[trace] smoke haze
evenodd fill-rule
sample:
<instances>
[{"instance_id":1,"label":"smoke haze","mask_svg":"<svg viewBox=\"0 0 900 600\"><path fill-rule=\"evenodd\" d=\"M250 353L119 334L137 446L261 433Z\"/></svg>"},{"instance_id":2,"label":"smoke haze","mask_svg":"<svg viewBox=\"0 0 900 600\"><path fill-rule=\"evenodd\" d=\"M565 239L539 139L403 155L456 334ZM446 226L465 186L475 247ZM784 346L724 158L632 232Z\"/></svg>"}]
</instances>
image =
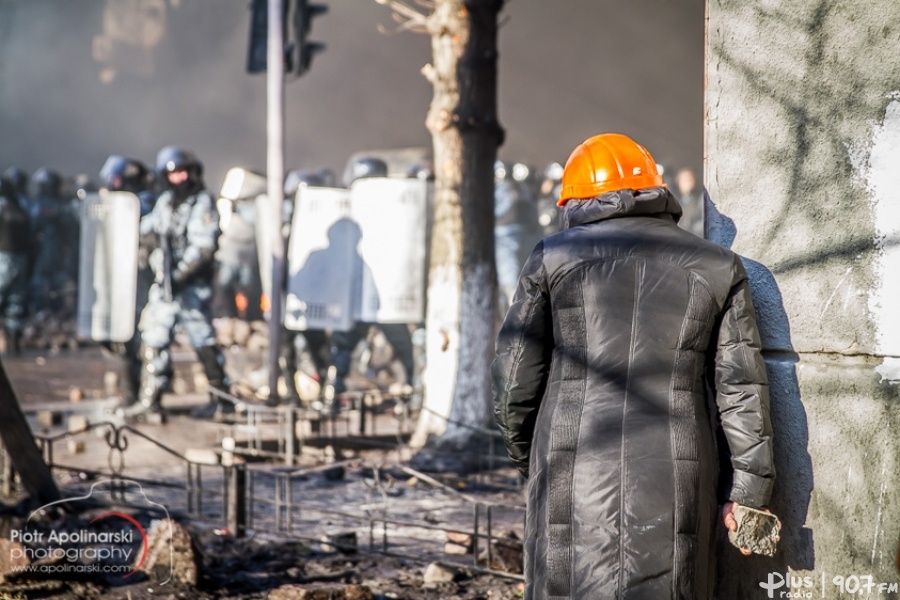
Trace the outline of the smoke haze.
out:
<instances>
[{"instance_id":1,"label":"smoke haze","mask_svg":"<svg viewBox=\"0 0 900 600\"><path fill-rule=\"evenodd\" d=\"M193 149L205 164L209 188L218 189L228 167L241 166L264 171L266 144L266 75L245 72L250 18L249 0L0 0L0 170L15 164L31 172L44 165L67 175L86 173L95 177L108 154L125 154L154 165L157 149L171 143ZM564 161L571 149L585 138L604 131L624 132L643 144L669 169L687 166L699 171L702 161L704 4L701 0L655 0L555 2L508 0L501 15L499 42L499 118L508 133L499 157L543 167L551 161ZM306 75L286 84L286 169L328 166L340 174L348 157L359 150L432 145L424 123L433 90L419 70L430 61L430 41L425 34L379 32L396 27L388 9L370 0L318 0L329 5L329 12L314 21L311 38L328 44Z\"/></svg>"}]
</instances>

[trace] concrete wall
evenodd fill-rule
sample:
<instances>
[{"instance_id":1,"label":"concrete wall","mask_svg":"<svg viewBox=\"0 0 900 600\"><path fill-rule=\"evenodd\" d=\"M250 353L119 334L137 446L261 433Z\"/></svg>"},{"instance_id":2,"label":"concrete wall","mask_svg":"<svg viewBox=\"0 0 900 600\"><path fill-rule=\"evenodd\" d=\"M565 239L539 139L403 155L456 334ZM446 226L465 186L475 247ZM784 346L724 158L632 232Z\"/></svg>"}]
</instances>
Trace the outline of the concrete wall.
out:
<instances>
[{"instance_id":1,"label":"concrete wall","mask_svg":"<svg viewBox=\"0 0 900 600\"><path fill-rule=\"evenodd\" d=\"M900 3L890 0L708 0L705 180L710 197L708 235L744 256L752 280L772 386L772 405L779 476L772 507L784 522L781 549L774 559L744 558L722 545L719 565L720 599L783 598L789 587L777 585L793 574L792 593L817 598L896 598L900 575L895 566L900 524L900 243ZM858 582L869 594L851 594Z\"/></svg>"}]
</instances>

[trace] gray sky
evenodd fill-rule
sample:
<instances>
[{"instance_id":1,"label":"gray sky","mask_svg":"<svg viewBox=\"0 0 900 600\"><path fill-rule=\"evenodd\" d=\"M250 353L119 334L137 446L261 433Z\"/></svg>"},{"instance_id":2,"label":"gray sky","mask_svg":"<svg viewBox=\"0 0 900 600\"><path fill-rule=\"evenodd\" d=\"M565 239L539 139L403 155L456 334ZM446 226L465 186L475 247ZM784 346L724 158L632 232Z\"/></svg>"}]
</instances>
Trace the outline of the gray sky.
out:
<instances>
[{"instance_id":1,"label":"gray sky","mask_svg":"<svg viewBox=\"0 0 900 600\"><path fill-rule=\"evenodd\" d=\"M153 164L158 149L171 143L193 149L205 164L209 187L217 190L227 169L233 165L265 170L265 76L245 72L249 24L249 0L0 0L0 170L14 164L30 171L46 165L67 175L84 172L95 177L108 154L126 154ZM543 167L552 160L563 162L572 148L589 136L606 131L624 132L645 145L667 168L702 165L704 3L699 0L559 0L508 0L501 16L499 74L499 117L508 135L499 157ZM323 0L331 10L314 22L312 38L328 44L307 75L287 84L286 169L328 166L340 173L351 153L367 149L430 146L424 120L433 91L419 70L430 61L430 42L425 34L380 32L394 27L389 11L372 0ZM143 9L143 20L133 19Z\"/></svg>"}]
</instances>

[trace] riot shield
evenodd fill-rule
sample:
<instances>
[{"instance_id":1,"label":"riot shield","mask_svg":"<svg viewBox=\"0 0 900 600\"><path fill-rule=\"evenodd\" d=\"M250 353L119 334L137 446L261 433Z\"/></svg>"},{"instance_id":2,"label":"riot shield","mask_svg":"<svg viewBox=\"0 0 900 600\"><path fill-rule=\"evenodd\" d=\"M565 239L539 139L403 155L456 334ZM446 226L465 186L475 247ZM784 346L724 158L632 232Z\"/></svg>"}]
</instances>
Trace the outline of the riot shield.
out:
<instances>
[{"instance_id":1,"label":"riot shield","mask_svg":"<svg viewBox=\"0 0 900 600\"><path fill-rule=\"evenodd\" d=\"M356 180L351 187L351 213L361 229L362 236L359 245L359 253L362 259L361 301L357 303L358 309L353 316L355 320L382 323L416 323L424 319L426 267L427 184L424 180L405 178L369 178Z\"/></svg>"},{"instance_id":2,"label":"riot shield","mask_svg":"<svg viewBox=\"0 0 900 600\"><path fill-rule=\"evenodd\" d=\"M102 190L86 196L81 205L81 223L77 318L77 334L96 341L126 342L135 334L140 204L138 197L130 192L109 192Z\"/></svg>"},{"instance_id":3,"label":"riot shield","mask_svg":"<svg viewBox=\"0 0 900 600\"><path fill-rule=\"evenodd\" d=\"M230 169L226 174L217 202L220 209L220 217L227 213L229 218L235 203L251 201L256 203L255 233L261 286L266 297L271 298L271 281L272 259L271 255L272 225L267 193L267 180L265 176L242 168L235 167ZM220 221L220 227L224 230L230 223Z\"/></svg>"},{"instance_id":4,"label":"riot shield","mask_svg":"<svg viewBox=\"0 0 900 600\"><path fill-rule=\"evenodd\" d=\"M288 271L287 275L284 324L290 330L327 329L347 332L353 325L354 305L358 305L362 264L358 252L360 228L351 215L350 191L343 189L306 187L301 185L295 200L287 258Z\"/></svg>"},{"instance_id":5,"label":"riot shield","mask_svg":"<svg viewBox=\"0 0 900 600\"><path fill-rule=\"evenodd\" d=\"M251 199L267 192L267 180L263 175L241 168L234 167L228 170L218 197L233 201Z\"/></svg>"}]
</instances>

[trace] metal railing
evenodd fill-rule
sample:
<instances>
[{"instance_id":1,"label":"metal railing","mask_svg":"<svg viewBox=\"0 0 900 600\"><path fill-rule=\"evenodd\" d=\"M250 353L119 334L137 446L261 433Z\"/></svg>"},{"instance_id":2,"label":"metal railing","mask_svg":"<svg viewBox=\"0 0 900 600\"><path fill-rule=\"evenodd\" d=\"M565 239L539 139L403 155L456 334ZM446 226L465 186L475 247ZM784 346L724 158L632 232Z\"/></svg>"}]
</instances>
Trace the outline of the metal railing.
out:
<instances>
[{"instance_id":1,"label":"metal railing","mask_svg":"<svg viewBox=\"0 0 900 600\"><path fill-rule=\"evenodd\" d=\"M241 537L249 531L270 533L319 544L333 549L358 551L467 568L521 580L521 575L491 568L497 548L518 546L519 542L497 534L498 520L514 530L523 523L524 505L489 501L460 491L435 478L412 469L401 462L376 465L357 459L301 467L245 462L232 438L227 437L216 462L193 460L131 425L97 421L78 430L35 436L47 463L53 470L86 474L90 478L106 477L112 481L111 500L124 503L127 482L137 482L146 487L162 489L168 505L182 504L177 497L182 496L184 509L173 508L172 514L222 525L230 534ZM440 525L392 511L392 492L385 483L389 471L398 471L417 478L447 501L445 507L456 511L455 524ZM365 472L366 501L317 502L309 498L309 491L298 490L298 484L311 476L347 468ZM183 470L184 477L166 479L127 474L126 455L132 447L129 436L140 439L174 458ZM93 470L61 463L56 460L55 446L92 433L102 435L108 451L107 460L108 470ZM442 547L432 548L435 543L444 544L450 531L470 536L471 563L447 559ZM367 546L327 538L327 530L320 525L327 519L369 540ZM0 471L3 491L12 491L14 476L4 449ZM481 475L466 480L473 487L490 485L489 481ZM277 424L291 423L291 418L278 422L279 408L265 412L268 419L274 411ZM522 489L514 484L494 489ZM286 451L274 455L281 460L288 455ZM359 441L366 442L366 435L358 435ZM294 409L280 411L289 415Z\"/></svg>"}]
</instances>

